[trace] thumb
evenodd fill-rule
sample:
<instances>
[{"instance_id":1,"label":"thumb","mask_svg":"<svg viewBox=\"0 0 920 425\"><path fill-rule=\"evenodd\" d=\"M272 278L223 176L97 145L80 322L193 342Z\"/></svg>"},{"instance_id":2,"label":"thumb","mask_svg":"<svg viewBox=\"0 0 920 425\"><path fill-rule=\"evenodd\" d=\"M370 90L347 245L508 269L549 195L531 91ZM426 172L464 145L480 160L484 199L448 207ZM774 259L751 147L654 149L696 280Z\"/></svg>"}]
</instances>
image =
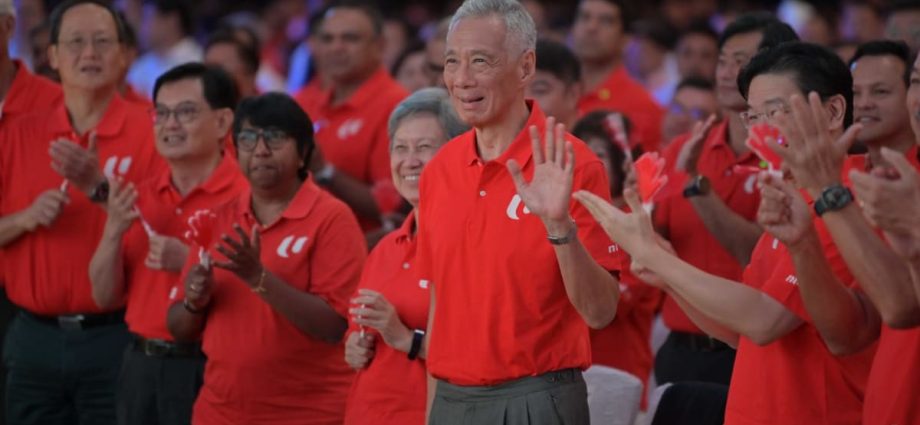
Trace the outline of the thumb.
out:
<instances>
[{"instance_id":1,"label":"thumb","mask_svg":"<svg viewBox=\"0 0 920 425\"><path fill-rule=\"evenodd\" d=\"M624 189L624 197L632 213L639 214L644 211L641 200L637 191L631 188Z\"/></svg>"},{"instance_id":2,"label":"thumb","mask_svg":"<svg viewBox=\"0 0 920 425\"><path fill-rule=\"evenodd\" d=\"M255 252L260 252L260 231L258 225L254 225L251 234L251 243L252 247L257 251Z\"/></svg>"},{"instance_id":3,"label":"thumb","mask_svg":"<svg viewBox=\"0 0 920 425\"><path fill-rule=\"evenodd\" d=\"M915 180L917 177L917 172L911 164L909 163L904 154L889 148L885 147L880 151L883 158L896 169L902 178L906 178L913 175Z\"/></svg>"},{"instance_id":4,"label":"thumb","mask_svg":"<svg viewBox=\"0 0 920 425\"><path fill-rule=\"evenodd\" d=\"M850 126L838 140L836 144L838 149L843 152L847 152L855 142L858 135L862 129L862 124L857 123Z\"/></svg>"}]
</instances>

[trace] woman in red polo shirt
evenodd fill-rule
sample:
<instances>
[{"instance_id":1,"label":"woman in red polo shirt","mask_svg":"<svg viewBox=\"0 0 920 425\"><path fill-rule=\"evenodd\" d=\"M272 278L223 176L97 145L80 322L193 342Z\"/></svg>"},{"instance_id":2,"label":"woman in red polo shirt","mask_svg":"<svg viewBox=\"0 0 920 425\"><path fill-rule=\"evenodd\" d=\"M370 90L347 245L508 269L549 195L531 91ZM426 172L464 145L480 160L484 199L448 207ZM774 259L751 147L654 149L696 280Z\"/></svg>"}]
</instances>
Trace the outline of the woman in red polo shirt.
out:
<instances>
[{"instance_id":1,"label":"woman in red polo shirt","mask_svg":"<svg viewBox=\"0 0 920 425\"><path fill-rule=\"evenodd\" d=\"M388 129L390 141L389 153L393 183L400 194L413 208L401 227L382 239L368 257L350 313L351 323L345 346L345 361L358 372L349 394L344 424L408 425L425 423L426 383L425 354L422 349L430 298L427 285L417 277L414 268L416 225L414 211L419 199L418 180L423 168L443 144L466 130L466 126L456 117L445 89L430 88L417 91L397 105L389 118Z\"/></svg>"},{"instance_id":2,"label":"woman in red polo shirt","mask_svg":"<svg viewBox=\"0 0 920 425\"><path fill-rule=\"evenodd\" d=\"M184 291L179 290L168 317L169 330L180 341L200 339L207 358L204 383L194 406L192 423L198 425L232 424L311 425L341 425L346 399L354 374L341 360L345 350L341 340L347 328L348 297L355 291L366 254L366 245L357 221L346 205L318 187L308 176L305 168L313 146L312 122L293 100L283 94L268 94L244 100L237 109L233 129L239 165L251 186L239 197L223 206L199 215L199 231L192 253L205 246L204 254L192 255L183 272Z\"/></svg>"}]
</instances>

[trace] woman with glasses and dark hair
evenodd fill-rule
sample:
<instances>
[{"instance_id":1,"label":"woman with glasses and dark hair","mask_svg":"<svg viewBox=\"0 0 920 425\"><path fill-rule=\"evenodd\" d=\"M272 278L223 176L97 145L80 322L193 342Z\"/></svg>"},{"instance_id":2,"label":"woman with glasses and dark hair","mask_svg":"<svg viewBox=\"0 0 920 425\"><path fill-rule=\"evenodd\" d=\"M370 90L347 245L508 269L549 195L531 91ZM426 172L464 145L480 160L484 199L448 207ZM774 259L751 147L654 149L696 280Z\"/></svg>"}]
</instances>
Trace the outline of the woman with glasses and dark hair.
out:
<instances>
[{"instance_id":1,"label":"woman with glasses and dark hair","mask_svg":"<svg viewBox=\"0 0 920 425\"><path fill-rule=\"evenodd\" d=\"M202 388L194 408L192 424L254 423L265 424L340 424L353 373L341 359L345 355L340 341L347 327L348 299L357 284L366 253L363 235L348 207L315 185L305 169L314 145L312 123L292 99L283 94L268 94L244 100L237 108L233 130L240 168L252 187L237 199L213 211L200 212L194 253L186 265L168 317L169 328L178 341L202 340L202 348L208 359Z\"/></svg>"}]
</instances>

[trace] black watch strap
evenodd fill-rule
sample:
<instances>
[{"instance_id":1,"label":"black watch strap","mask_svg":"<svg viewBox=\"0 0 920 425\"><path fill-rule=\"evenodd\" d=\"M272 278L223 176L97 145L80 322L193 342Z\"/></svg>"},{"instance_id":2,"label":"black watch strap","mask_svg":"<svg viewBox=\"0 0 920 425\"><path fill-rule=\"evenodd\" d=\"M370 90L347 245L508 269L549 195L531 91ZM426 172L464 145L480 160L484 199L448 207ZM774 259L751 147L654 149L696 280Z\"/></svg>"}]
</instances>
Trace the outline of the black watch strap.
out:
<instances>
[{"instance_id":1,"label":"black watch strap","mask_svg":"<svg viewBox=\"0 0 920 425\"><path fill-rule=\"evenodd\" d=\"M90 201L97 203L106 203L108 199L110 188L108 180L106 179L99 183L92 191L89 197Z\"/></svg>"},{"instance_id":2,"label":"black watch strap","mask_svg":"<svg viewBox=\"0 0 920 425\"><path fill-rule=\"evenodd\" d=\"M413 337L410 349L408 353L408 360L414 360L417 358L422 346L423 340L425 335L425 331L419 329L415 329L413 333Z\"/></svg>"},{"instance_id":3,"label":"black watch strap","mask_svg":"<svg viewBox=\"0 0 920 425\"><path fill-rule=\"evenodd\" d=\"M846 187L840 184L834 184L823 189L820 195L814 202L814 209L817 215L821 216L827 212L840 210L853 202L854 198L852 192Z\"/></svg>"}]
</instances>

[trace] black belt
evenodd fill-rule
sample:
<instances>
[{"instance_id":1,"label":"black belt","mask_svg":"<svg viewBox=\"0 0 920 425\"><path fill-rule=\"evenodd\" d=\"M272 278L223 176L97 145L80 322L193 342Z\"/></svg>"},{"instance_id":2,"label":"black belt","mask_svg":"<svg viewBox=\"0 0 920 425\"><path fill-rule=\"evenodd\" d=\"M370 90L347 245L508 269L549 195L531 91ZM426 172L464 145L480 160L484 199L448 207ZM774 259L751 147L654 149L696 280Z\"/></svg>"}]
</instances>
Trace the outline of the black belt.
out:
<instances>
[{"instance_id":1,"label":"black belt","mask_svg":"<svg viewBox=\"0 0 920 425\"><path fill-rule=\"evenodd\" d=\"M672 331L668 338L674 341L674 343L680 345L693 351L710 352L722 351L731 349L730 346L721 341L704 334L699 334L693 333Z\"/></svg>"},{"instance_id":2,"label":"black belt","mask_svg":"<svg viewBox=\"0 0 920 425\"><path fill-rule=\"evenodd\" d=\"M183 343L154 339L148 339L136 336L132 344L132 348L136 351L141 352L148 356L155 357L202 357L203 355L199 343Z\"/></svg>"},{"instance_id":3,"label":"black belt","mask_svg":"<svg viewBox=\"0 0 920 425\"><path fill-rule=\"evenodd\" d=\"M109 313L91 314L79 314L52 316L38 315L21 309L21 314L41 323L64 330L73 331L83 330L97 327L124 323L124 310Z\"/></svg>"}]
</instances>

